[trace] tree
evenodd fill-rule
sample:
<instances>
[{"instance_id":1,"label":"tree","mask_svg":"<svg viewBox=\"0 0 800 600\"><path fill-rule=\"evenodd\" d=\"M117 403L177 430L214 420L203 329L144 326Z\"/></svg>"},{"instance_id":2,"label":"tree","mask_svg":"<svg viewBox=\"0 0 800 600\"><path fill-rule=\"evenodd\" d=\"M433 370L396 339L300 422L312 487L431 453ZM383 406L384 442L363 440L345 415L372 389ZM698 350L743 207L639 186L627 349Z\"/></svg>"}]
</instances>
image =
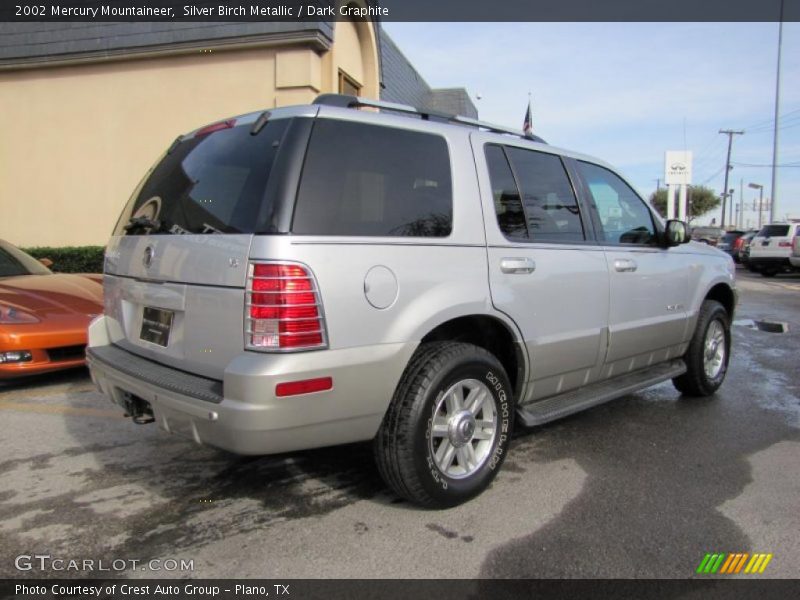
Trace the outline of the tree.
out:
<instances>
[{"instance_id":1,"label":"tree","mask_svg":"<svg viewBox=\"0 0 800 600\"><path fill-rule=\"evenodd\" d=\"M689 210L687 216L689 223L695 218L703 215L719 207L721 203L721 200L712 189L701 186L690 186L688 190L688 200ZM662 188L650 195L650 203L662 216L666 216L667 196L667 189ZM676 203L678 194L676 190Z\"/></svg>"}]
</instances>

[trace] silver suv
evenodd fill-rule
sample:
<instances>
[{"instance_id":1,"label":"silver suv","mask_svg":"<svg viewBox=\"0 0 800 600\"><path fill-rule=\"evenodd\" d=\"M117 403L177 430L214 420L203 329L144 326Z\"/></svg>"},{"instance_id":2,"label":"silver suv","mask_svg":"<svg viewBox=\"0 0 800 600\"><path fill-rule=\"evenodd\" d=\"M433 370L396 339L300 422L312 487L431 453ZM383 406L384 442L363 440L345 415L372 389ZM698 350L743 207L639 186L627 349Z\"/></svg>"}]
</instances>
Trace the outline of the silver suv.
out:
<instances>
[{"instance_id":1,"label":"silver suv","mask_svg":"<svg viewBox=\"0 0 800 600\"><path fill-rule=\"evenodd\" d=\"M716 392L725 377L730 350L729 328L735 305L734 268L729 255L690 240L682 221L662 222L627 182L607 164L486 123L346 96L325 95L309 106L280 108L221 121L178 138L143 179L124 210L106 252L105 314L90 325L88 359L95 384L138 423L157 421L164 430L239 454L261 455L372 439L380 473L395 492L423 506L453 506L486 489L507 456L514 422L533 427L671 378L683 394L703 396Z\"/></svg>"}]
</instances>

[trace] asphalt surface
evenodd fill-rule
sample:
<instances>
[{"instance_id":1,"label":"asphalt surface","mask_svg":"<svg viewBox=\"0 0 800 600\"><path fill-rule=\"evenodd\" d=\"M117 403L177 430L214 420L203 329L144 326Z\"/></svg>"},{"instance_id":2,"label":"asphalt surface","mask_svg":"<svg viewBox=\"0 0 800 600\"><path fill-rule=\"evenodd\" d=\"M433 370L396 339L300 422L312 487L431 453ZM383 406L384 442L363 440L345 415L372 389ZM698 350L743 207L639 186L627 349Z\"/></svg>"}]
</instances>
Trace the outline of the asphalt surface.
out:
<instances>
[{"instance_id":1,"label":"asphalt surface","mask_svg":"<svg viewBox=\"0 0 800 600\"><path fill-rule=\"evenodd\" d=\"M775 555L762 577L800 577L800 344L800 276L782 276L771 280L739 271L740 306L734 331L734 352L727 380L716 397L685 400L667 383L546 426L518 432L503 470L486 493L464 506L445 511L418 510L386 491L372 462L370 447L364 444L264 458L240 458L167 435L153 426L135 426L95 391L84 370L0 386L0 577L39 576L98 577L97 571L17 571L14 558L22 554L47 554L54 558L142 561L118 574L127 577L258 577L269 578L390 577L394 578L499 577L691 577L706 552L763 552ZM193 571L141 570L150 559L193 560ZM789 333L769 333L748 327L748 319L787 322Z\"/></svg>"}]
</instances>

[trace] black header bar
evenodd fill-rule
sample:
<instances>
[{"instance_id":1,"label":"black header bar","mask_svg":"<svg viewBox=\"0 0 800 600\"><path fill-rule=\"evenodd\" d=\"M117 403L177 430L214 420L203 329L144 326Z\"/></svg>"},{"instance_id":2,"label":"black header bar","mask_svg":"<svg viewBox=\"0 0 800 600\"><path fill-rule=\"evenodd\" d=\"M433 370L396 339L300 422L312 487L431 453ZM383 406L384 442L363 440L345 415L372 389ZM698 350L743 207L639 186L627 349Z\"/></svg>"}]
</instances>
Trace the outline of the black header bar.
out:
<instances>
[{"instance_id":1,"label":"black header bar","mask_svg":"<svg viewBox=\"0 0 800 600\"><path fill-rule=\"evenodd\" d=\"M182 21L235 22L266 22L331 21L354 18L388 21L425 22L741 22L800 21L800 3L796 0L358 0L351 2L338 0L153 0L0 0L0 21L13 22L59 21L88 22L175 22Z\"/></svg>"}]
</instances>

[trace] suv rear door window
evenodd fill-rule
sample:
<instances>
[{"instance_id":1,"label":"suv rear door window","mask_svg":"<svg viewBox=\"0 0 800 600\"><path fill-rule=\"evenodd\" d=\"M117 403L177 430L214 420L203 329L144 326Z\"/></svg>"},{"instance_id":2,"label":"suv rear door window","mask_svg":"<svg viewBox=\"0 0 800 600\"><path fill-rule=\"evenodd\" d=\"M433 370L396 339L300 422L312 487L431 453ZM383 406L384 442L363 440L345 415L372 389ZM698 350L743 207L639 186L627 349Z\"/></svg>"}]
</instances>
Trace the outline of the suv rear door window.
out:
<instances>
[{"instance_id":1,"label":"suv rear door window","mask_svg":"<svg viewBox=\"0 0 800 600\"><path fill-rule=\"evenodd\" d=\"M646 245L652 243L655 237L655 228L652 214L642 199L618 176L607 169L594 164L578 161L578 168L588 187L598 211L603 230L605 241L613 243Z\"/></svg>"},{"instance_id":2,"label":"suv rear door window","mask_svg":"<svg viewBox=\"0 0 800 600\"><path fill-rule=\"evenodd\" d=\"M487 145L485 151L492 189L493 199L499 227L508 238L520 238L524 240L528 239L528 232L525 214L522 205L521 197L503 148L497 145Z\"/></svg>"},{"instance_id":3,"label":"suv rear door window","mask_svg":"<svg viewBox=\"0 0 800 600\"><path fill-rule=\"evenodd\" d=\"M299 187L292 227L292 233L308 235L444 237L450 234L452 227L452 189L449 153L445 139L437 135L381 126L329 119L318 119L314 126Z\"/></svg>"},{"instance_id":4,"label":"suv rear door window","mask_svg":"<svg viewBox=\"0 0 800 600\"><path fill-rule=\"evenodd\" d=\"M266 186L285 131L290 120L284 119L270 122L256 135L251 135L252 124L229 127L185 139L173 147L153 170L134 194L117 225L115 235L157 234L250 233L257 231L259 214L265 214L263 203L271 201L265 195ZM141 225L130 227L131 220L140 218Z\"/></svg>"},{"instance_id":5,"label":"suv rear door window","mask_svg":"<svg viewBox=\"0 0 800 600\"><path fill-rule=\"evenodd\" d=\"M549 241L560 242L581 241L585 239L578 205L572 186L560 157L556 155L513 147L504 147L521 191L522 204L526 217L528 234L531 241Z\"/></svg>"}]
</instances>

